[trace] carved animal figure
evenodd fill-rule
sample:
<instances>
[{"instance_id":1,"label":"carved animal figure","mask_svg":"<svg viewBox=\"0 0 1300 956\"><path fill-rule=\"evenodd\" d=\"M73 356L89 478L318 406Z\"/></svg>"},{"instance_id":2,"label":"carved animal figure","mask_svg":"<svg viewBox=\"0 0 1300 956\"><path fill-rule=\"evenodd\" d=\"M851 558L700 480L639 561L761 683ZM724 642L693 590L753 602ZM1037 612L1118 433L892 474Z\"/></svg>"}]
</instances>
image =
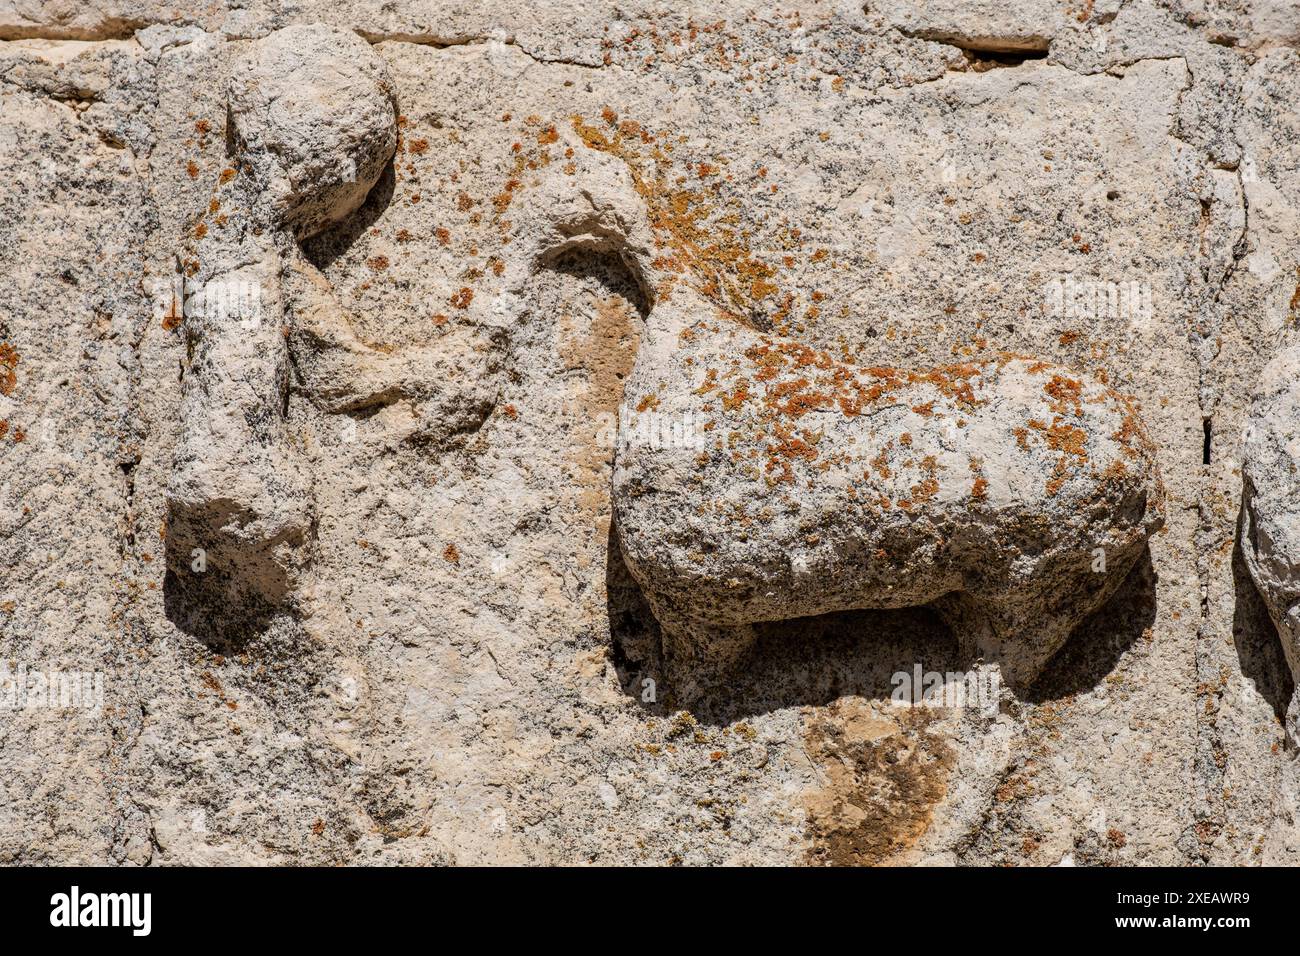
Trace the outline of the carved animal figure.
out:
<instances>
[{"instance_id":1,"label":"carved animal figure","mask_svg":"<svg viewBox=\"0 0 1300 956\"><path fill-rule=\"evenodd\" d=\"M1053 364L1010 353L926 370L855 367L799 342L757 332L695 300L657 306L625 394L623 414L630 434L620 445L614 477L617 524L623 553L661 623L670 678L690 690L726 675L753 642L753 624L852 609L931 605L949 621L968 654L998 663L1011 686L1029 684L1076 626L1114 592L1163 520L1163 491L1153 450L1133 403L1108 388ZM691 441L662 441L665 430L638 427L647 414L691 424Z\"/></svg>"}]
</instances>

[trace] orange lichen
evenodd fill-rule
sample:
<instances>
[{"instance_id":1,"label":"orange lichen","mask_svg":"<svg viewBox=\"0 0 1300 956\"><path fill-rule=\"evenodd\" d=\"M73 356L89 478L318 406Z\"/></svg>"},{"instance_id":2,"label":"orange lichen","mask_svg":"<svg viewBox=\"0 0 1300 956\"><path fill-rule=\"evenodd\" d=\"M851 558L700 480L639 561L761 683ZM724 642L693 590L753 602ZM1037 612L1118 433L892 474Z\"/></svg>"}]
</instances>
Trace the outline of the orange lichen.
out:
<instances>
[{"instance_id":1,"label":"orange lichen","mask_svg":"<svg viewBox=\"0 0 1300 956\"><path fill-rule=\"evenodd\" d=\"M1049 427L1039 422L1030 422L1032 427L1044 432L1048 446L1055 451L1074 456L1083 461L1087 460L1086 446L1087 442L1087 434L1083 429L1063 422L1058 417Z\"/></svg>"},{"instance_id":2,"label":"orange lichen","mask_svg":"<svg viewBox=\"0 0 1300 956\"><path fill-rule=\"evenodd\" d=\"M1059 374L1055 374L1044 388L1045 393L1052 399L1050 406L1057 415L1064 415L1072 413L1077 417L1082 417L1082 383L1078 380L1066 378Z\"/></svg>"},{"instance_id":3,"label":"orange lichen","mask_svg":"<svg viewBox=\"0 0 1300 956\"><path fill-rule=\"evenodd\" d=\"M885 445L875 458L871 460L871 464L876 470L879 476L884 479L888 479L891 475L891 470L888 465L888 461L889 451L893 443L891 438ZM864 473L864 478L869 476Z\"/></svg>"},{"instance_id":4,"label":"orange lichen","mask_svg":"<svg viewBox=\"0 0 1300 956\"><path fill-rule=\"evenodd\" d=\"M768 459L765 470L769 474L778 469L780 473L774 480L778 483L793 483L793 474L789 462L799 460L810 462L818 457L818 451L808 439L812 437L807 431L800 431L801 437L795 435L791 429L778 424L773 428L777 441L767 447Z\"/></svg>"},{"instance_id":5,"label":"orange lichen","mask_svg":"<svg viewBox=\"0 0 1300 956\"><path fill-rule=\"evenodd\" d=\"M573 128L588 147L617 156L626 163L636 189L646 203L658 244L666 252L655 261L657 266L672 276L690 278L696 290L725 310L729 317L743 322L761 300L777 296L776 269L755 257L748 247L748 234L736 227L740 220L739 207L722 211L716 209L725 181L712 163L694 163L696 175L707 179L699 188L689 188L680 177L672 177L671 146L666 135L655 135L639 124L626 123L616 126L617 115L607 108L601 115L612 129L608 134L577 115L572 118Z\"/></svg>"},{"instance_id":6,"label":"orange lichen","mask_svg":"<svg viewBox=\"0 0 1300 956\"><path fill-rule=\"evenodd\" d=\"M504 213L513 201L515 192L523 186L522 182L516 178L512 178L505 183L502 191L492 198L492 204L498 216Z\"/></svg>"},{"instance_id":7,"label":"orange lichen","mask_svg":"<svg viewBox=\"0 0 1300 956\"><path fill-rule=\"evenodd\" d=\"M968 456L968 463L971 472L975 477L972 487L972 498L977 499L986 498L988 483L983 474L983 466L982 459L976 456Z\"/></svg>"},{"instance_id":8,"label":"orange lichen","mask_svg":"<svg viewBox=\"0 0 1300 956\"><path fill-rule=\"evenodd\" d=\"M19 352L8 342L2 342L0 346L0 394L8 396L13 394L17 384L16 368L20 360Z\"/></svg>"},{"instance_id":9,"label":"orange lichen","mask_svg":"<svg viewBox=\"0 0 1300 956\"><path fill-rule=\"evenodd\" d=\"M1082 429L1064 422L1058 415L1050 426L1034 419L1029 422L1030 427L1043 433L1049 448L1059 453L1059 457L1055 465L1052 477L1048 479L1045 487L1049 495L1056 495L1068 477L1071 457L1076 458L1076 464L1083 465L1088 459L1086 447L1088 437L1086 432Z\"/></svg>"},{"instance_id":10,"label":"orange lichen","mask_svg":"<svg viewBox=\"0 0 1300 956\"><path fill-rule=\"evenodd\" d=\"M162 328L166 331L172 331L179 327L183 320L183 309L177 297L174 294L170 300L168 312L163 318L161 324Z\"/></svg>"},{"instance_id":11,"label":"orange lichen","mask_svg":"<svg viewBox=\"0 0 1300 956\"><path fill-rule=\"evenodd\" d=\"M747 383L742 382L729 394L723 394L721 399L724 409L731 411L739 409L750 396L748 389Z\"/></svg>"},{"instance_id":12,"label":"orange lichen","mask_svg":"<svg viewBox=\"0 0 1300 956\"><path fill-rule=\"evenodd\" d=\"M912 502L918 504L923 503L936 495L939 490L939 484L937 480L931 477L923 479L920 483L912 486L910 490Z\"/></svg>"},{"instance_id":13,"label":"orange lichen","mask_svg":"<svg viewBox=\"0 0 1300 956\"><path fill-rule=\"evenodd\" d=\"M1120 427L1111 437L1122 446L1123 453L1131 458L1137 457L1140 452L1149 455L1154 455L1155 447L1143 428L1134 402L1127 397L1110 393L1112 397L1123 407L1124 411Z\"/></svg>"}]
</instances>

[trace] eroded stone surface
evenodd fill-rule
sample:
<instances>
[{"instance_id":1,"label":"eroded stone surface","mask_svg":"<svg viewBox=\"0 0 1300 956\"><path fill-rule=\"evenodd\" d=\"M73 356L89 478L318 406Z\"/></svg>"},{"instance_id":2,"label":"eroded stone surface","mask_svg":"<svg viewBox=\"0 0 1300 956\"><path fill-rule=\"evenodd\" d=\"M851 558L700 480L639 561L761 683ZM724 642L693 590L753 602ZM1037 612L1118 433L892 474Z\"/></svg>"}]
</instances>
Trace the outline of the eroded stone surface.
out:
<instances>
[{"instance_id":1,"label":"eroded stone surface","mask_svg":"<svg viewBox=\"0 0 1300 956\"><path fill-rule=\"evenodd\" d=\"M1298 69L1286 4L1003 4L998 6L843 2L652 4L409 4L370 0L243 4L0 3L0 143L14 188L0 198L0 286L1 413L0 660L105 673L103 710L0 712L0 858L26 862L645 862L1294 863L1298 783L1282 726L1293 683L1278 634L1237 545L1246 410L1295 305ZM899 711L889 702L895 671L964 669L963 633L926 609L847 611L754 626L753 653L721 693L680 712L654 615L610 539L612 469L622 387L664 308L691 289L757 328L862 368L934 369L1008 352L1033 356L1135 398L1168 495L1165 523L1107 603L1081 623L1029 692L1004 696L995 714ZM234 226L227 89L274 30L315 23L358 34L387 68L398 116L396 153L359 209L310 238L243 247L222 268L265 271L291 337L281 351L229 351L260 383L247 408L279 406L267 422L310 479L314 548L286 602L220 637L164 552L192 334L206 331L169 306L178 261ZM1136 281L1151 309L1056 309L1046 291L1067 278L1094 290ZM339 67L365 76L360 46Z\"/></svg>"},{"instance_id":2,"label":"eroded stone surface","mask_svg":"<svg viewBox=\"0 0 1300 956\"><path fill-rule=\"evenodd\" d=\"M1250 575L1262 595L1281 638L1284 653L1294 675L1300 675L1300 420L1296 419L1300 403L1300 351L1293 346L1284 349L1265 366L1244 439L1241 549ZM1293 698L1287 709L1292 735L1296 735L1296 703Z\"/></svg>"}]
</instances>

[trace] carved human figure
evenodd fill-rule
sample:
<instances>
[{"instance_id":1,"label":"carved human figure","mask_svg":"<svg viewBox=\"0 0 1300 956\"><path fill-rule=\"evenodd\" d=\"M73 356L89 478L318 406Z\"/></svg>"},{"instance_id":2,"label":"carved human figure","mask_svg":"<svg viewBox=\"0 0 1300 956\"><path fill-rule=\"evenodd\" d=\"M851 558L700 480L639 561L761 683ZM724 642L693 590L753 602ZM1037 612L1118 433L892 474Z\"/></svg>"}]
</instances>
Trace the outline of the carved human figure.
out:
<instances>
[{"instance_id":1,"label":"carved human figure","mask_svg":"<svg viewBox=\"0 0 1300 956\"><path fill-rule=\"evenodd\" d=\"M275 608L293 594L312 552L315 513L311 477L294 447L285 422L292 366L294 389L326 414L353 414L398 401L410 403L420 426L414 437L434 446L484 420L497 400L498 386L478 330L455 326L431 345L390 352L362 343L328 281L303 254L300 243L358 210L394 155L398 135L393 86L383 60L354 33L313 25L288 27L257 41L232 70L228 94L231 159L178 262L188 290L185 329L187 351L180 436L168 489L168 561L173 573L187 577L201 572L231 607ZM625 170L585 149L574 176L554 175L531 192L515 220L505 255L504 287L488 321L501 331L528 311L527 291L538 265L572 247L617 248L635 265L648 258L643 213ZM616 198L610 205L594 200L586 189Z\"/></svg>"},{"instance_id":2,"label":"carved human figure","mask_svg":"<svg viewBox=\"0 0 1300 956\"><path fill-rule=\"evenodd\" d=\"M448 367L484 361L464 330L454 330L433 345L393 354L361 343L326 278L304 256L299 243L357 211L394 155L398 135L393 87L383 60L355 33L314 25L288 27L261 40L234 66L228 92L229 139L234 152L178 263L190 290L185 309L187 360L181 415L181 433L168 490L168 560L173 572L219 582L223 601L275 607L291 594L311 555L314 521L311 479L285 428L291 363L298 390L324 412L340 415L399 400L417 405L427 440L453 433L491 408L497 394L491 374L451 376Z\"/></svg>"}]
</instances>

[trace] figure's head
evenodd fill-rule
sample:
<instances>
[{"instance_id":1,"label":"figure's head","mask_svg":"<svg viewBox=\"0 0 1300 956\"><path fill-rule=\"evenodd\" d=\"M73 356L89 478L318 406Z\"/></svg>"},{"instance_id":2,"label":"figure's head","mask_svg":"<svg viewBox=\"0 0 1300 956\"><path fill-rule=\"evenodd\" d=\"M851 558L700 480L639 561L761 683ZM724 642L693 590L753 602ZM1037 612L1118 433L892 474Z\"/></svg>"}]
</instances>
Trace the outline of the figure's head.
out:
<instances>
[{"instance_id":1,"label":"figure's head","mask_svg":"<svg viewBox=\"0 0 1300 956\"><path fill-rule=\"evenodd\" d=\"M236 149L272 205L277 221L292 230L301 241L352 213L361 205L395 151L397 136L394 90L385 63L358 34L319 25L290 26L260 39L231 72L229 107Z\"/></svg>"}]
</instances>

